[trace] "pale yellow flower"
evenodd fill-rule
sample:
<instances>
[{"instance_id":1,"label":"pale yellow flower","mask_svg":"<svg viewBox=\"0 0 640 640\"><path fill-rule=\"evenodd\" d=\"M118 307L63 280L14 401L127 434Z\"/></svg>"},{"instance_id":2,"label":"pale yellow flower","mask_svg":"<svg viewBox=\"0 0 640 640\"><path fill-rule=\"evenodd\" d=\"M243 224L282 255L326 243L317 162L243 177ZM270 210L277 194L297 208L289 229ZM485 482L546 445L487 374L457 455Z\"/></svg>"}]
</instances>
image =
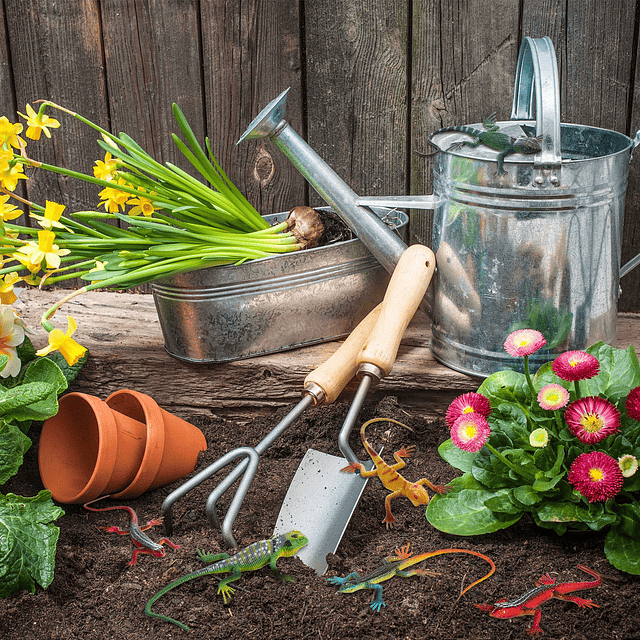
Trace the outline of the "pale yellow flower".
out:
<instances>
[{"instance_id":1,"label":"pale yellow flower","mask_svg":"<svg viewBox=\"0 0 640 640\"><path fill-rule=\"evenodd\" d=\"M19 248L17 254L27 257L27 265L20 256L14 254L15 257L31 271L36 271L30 266L41 266L44 261L49 269L56 269L60 266L61 256L68 255L71 251L67 249L61 249L54 243L55 237L55 233L47 230L38 231L38 244L31 242L24 246Z\"/></svg>"},{"instance_id":2,"label":"pale yellow flower","mask_svg":"<svg viewBox=\"0 0 640 640\"><path fill-rule=\"evenodd\" d=\"M115 213L124 208L127 201L131 195L114 187L106 187L99 193L101 200L100 204L98 206L104 205L107 212L111 213Z\"/></svg>"},{"instance_id":3,"label":"pale yellow flower","mask_svg":"<svg viewBox=\"0 0 640 640\"><path fill-rule=\"evenodd\" d=\"M7 204L7 202L11 196L8 195L4 196L0 196L0 220L4 222L16 219L22 215L22 211L16 207L10 204Z\"/></svg>"},{"instance_id":4,"label":"pale yellow flower","mask_svg":"<svg viewBox=\"0 0 640 640\"><path fill-rule=\"evenodd\" d=\"M19 123L13 124L3 115L0 119L0 146L5 147L7 150L9 147L20 148L20 140L19 135L23 129L23 125Z\"/></svg>"},{"instance_id":5,"label":"pale yellow flower","mask_svg":"<svg viewBox=\"0 0 640 640\"><path fill-rule=\"evenodd\" d=\"M0 184L5 190L13 192L17 185L18 179L27 179L26 175L23 172L23 164L18 162L11 166L9 162L4 164L0 163Z\"/></svg>"},{"instance_id":6,"label":"pale yellow flower","mask_svg":"<svg viewBox=\"0 0 640 640\"><path fill-rule=\"evenodd\" d=\"M75 321L71 316L67 316L68 325L66 333L58 329L53 329L49 334L49 342L48 346L36 352L36 355L41 356L46 355L52 351L57 350L62 354L69 366L73 366L83 357L87 349L71 338L72 334L76 331L77 325Z\"/></svg>"},{"instance_id":7,"label":"pale yellow flower","mask_svg":"<svg viewBox=\"0 0 640 640\"><path fill-rule=\"evenodd\" d=\"M106 151L104 161L97 160L93 169L94 176L97 178L108 181L115 180L117 169L120 163L117 159L112 158L111 153L107 152Z\"/></svg>"},{"instance_id":8,"label":"pale yellow flower","mask_svg":"<svg viewBox=\"0 0 640 640\"><path fill-rule=\"evenodd\" d=\"M141 214L149 218L158 208L154 206L153 202L147 198L140 196L138 197L134 197L127 201L127 204L132 206L128 213L132 216L136 216Z\"/></svg>"},{"instance_id":9,"label":"pale yellow flower","mask_svg":"<svg viewBox=\"0 0 640 640\"><path fill-rule=\"evenodd\" d=\"M6 355L9 359L7 363L0 372L0 377L5 378L10 376L14 377L19 374L21 367L21 362L18 356L16 347L22 344L24 340L25 334L24 328L17 321L17 316L12 308L8 306L0 306L0 354Z\"/></svg>"},{"instance_id":10,"label":"pale yellow flower","mask_svg":"<svg viewBox=\"0 0 640 640\"><path fill-rule=\"evenodd\" d=\"M21 279L17 273L9 273L0 278L0 305L10 305L17 300L17 297L13 290L14 285L21 280Z\"/></svg>"},{"instance_id":11,"label":"pale yellow flower","mask_svg":"<svg viewBox=\"0 0 640 640\"><path fill-rule=\"evenodd\" d=\"M56 128L60 127L60 122L48 116L43 112L36 112L28 103L26 106L27 116L19 112L18 113L19 115L27 120L28 127L26 133L26 137L35 140L39 140L42 132L49 138L51 138L51 133L49 132L49 128Z\"/></svg>"},{"instance_id":12,"label":"pale yellow flower","mask_svg":"<svg viewBox=\"0 0 640 640\"><path fill-rule=\"evenodd\" d=\"M58 221L66 207L57 203L50 201L46 201L44 217L36 214L31 214L31 217L35 218L40 226L47 230L52 230L53 227L58 228L73 232L60 222Z\"/></svg>"}]
</instances>

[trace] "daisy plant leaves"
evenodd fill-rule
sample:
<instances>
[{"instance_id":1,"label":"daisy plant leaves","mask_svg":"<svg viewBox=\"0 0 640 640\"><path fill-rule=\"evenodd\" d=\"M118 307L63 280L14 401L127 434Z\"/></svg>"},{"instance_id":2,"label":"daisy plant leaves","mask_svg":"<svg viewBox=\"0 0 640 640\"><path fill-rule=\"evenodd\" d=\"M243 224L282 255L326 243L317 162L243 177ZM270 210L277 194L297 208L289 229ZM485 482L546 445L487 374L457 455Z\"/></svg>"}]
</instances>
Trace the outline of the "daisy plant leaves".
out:
<instances>
[{"instance_id":1,"label":"daisy plant leaves","mask_svg":"<svg viewBox=\"0 0 640 640\"><path fill-rule=\"evenodd\" d=\"M526 363L524 375L510 370L500 371L484 380L476 394L468 393L452 402L445 415L453 437L440 445L438 454L464 475L453 479L450 492L433 496L426 510L427 521L442 531L458 535L481 535L509 526L529 512L538 526L563 534L569 530L590 531L607 531L604 552L613 566L633 574L640 574L640 473L637 468L640 455L640 365L633 347L623 350L600 342L585 350L562 353L552 362L542 365L532 378ZM526 358L542 340L535 333L536 343L521 329L505 346ZM479 447L471 437L461 438L456 431L465 424L470 433L482 432L485 436ZM479 413L488 399L492 411Z\"/></svg>"}]
</instances>

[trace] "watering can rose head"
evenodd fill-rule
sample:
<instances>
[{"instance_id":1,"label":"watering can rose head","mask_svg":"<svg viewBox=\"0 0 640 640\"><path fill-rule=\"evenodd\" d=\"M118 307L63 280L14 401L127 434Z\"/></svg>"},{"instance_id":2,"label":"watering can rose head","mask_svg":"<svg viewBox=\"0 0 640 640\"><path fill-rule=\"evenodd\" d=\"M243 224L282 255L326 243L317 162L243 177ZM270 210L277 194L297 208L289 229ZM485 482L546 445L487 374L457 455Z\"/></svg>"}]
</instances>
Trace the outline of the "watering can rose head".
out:
<instances>
[{"instance_id":1,"label":"watering can rose head","mask_svg":"<svg viewBox=\"0 0 640 640\"><path fill-rule=\"evenodd\" d=\"M620 350L600 342L583 351L570 351L541 366L533 376L527 359L546 344L544 336L536 331L526 329L510 333L504 347L511 356L524 359L524 373L508 370L499 371L486 378L477 391L457 397L448 407L446 421L451 437L438 448L441 456L464 474L451 482L453 489L449 494L434 497L427 509L428 521L440 530L460 535L484 534L509 526L529 512L537 525L563 533L569 528L597 531L609 526L605 548L609 561L619 569L640 575L640 475L637 471L640 454L640 364L633 348Z\"/></svg>"}]
</instances>

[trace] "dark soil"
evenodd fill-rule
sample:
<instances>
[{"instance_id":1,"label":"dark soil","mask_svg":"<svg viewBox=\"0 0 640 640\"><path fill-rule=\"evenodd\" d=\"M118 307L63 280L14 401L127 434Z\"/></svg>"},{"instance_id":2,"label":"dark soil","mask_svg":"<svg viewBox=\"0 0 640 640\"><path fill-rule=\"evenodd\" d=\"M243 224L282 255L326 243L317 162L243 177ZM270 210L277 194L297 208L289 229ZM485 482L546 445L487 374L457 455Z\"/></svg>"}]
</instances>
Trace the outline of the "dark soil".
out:
<instances>
[{"instance_id":1,"label":"dark soil","mask_svg":"<svg viewBox=\"0 0 640 640\"><path fill-rule=\"evenodd\" d=\"M552 600L541 606L544 638L640 639L637 614L640 601L640 579L617 571L609 565L603 553L603 533L560 535L537 528L528 517L502 532L473 538L460 538L442 534L428 524L422 509L401 497L392 503L398 526L387 531L382 523L386 491L375 477L369 482L335 556L329 556L329 571L321 578L296 558L278 560L282 571L295 577L295 582L279 582L268 568L244 573L228 606L217 593L217 576L203 576L175 588L156 603L153 610L173 617L192 627L189 633L169 623L144 616L146 600L171 581L201 566L194 550L224 551L219 532L211 528L205 516L205 501L214 484L203 484L175 505L173 541L182 547L177 550L168 549L165 558L140 556L137 566L127 567L133 549L129 538L101 531L101 527L127 524L126 512L91 513L79 506L64 506L66 514L56 522L60 528L55 578L49 588L32 595L23 591L0 601L0 637L4 640L142 638L319 638L438 638L449 639L526 638L532 617L498 621L472 605L511 599L530 589L541 575L550 572L562 582L590 579L576 567L579 562L603 574L603 585L578 595L596 601L600 608L578 608L574 603ZM282 500L305 450L312 448L338 455L337 435L348 406L341 402L335 406L310 409L262 456L259 469L236 522L234 533L241 547L271 535ZM365 407L360 418L393 417L414 430L382 423L371 424L368 434L373 445L384 446L386 460L402 445L417 445L403 472L410 481L424 477L441 484L457 474L437 456L436 446L447 437L445 426L405 413L392 397ZM486 573L486 562L470 556L444 555L427 560L424 567L440 573L437 577L395 578L384 583L385 607L377 614L369 608L373 591L340 594L327 581L327 576L369 572L398 547L409 542L416 553L456 546L482 552L495 559L497 573L459 598L460 590ZM204 431L210 448L199 459L198 470L238 445L257 443L287 412L280 411L270 419L239 425L217 418L191 420ZM41 488L36 462L38 429L34 427L30 434L35 441L19 474L1 489L32 496ZM130 502L142 522L159 516L161 503L177 483L146 494ZM351 443L358 455L365 457L356 432ZM227 494L222 500L223 511L230 499ZM152 538L161 538L160 528L156 528Z\"/></svg>"}]
</instances>

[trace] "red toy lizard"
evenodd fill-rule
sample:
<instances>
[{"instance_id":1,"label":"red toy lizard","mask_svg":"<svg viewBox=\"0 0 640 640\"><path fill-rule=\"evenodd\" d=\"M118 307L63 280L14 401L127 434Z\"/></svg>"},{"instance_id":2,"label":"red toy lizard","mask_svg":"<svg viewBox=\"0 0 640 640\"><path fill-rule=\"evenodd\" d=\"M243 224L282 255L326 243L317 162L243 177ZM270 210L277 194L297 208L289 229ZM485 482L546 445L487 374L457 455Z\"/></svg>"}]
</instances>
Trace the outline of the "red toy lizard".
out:
<instances>
[{"instance_id":1,"label":"red toy lizard","mask_svg":"<svg viewBox=\"0 0 640 640\"><path fill-rule=\"evenodd\" d=\"M365 428L373 422L385 421L404 426L403 424L390 418L375 418L363 424L360 431L362 442L367 452L375 464L375 468L370 471L366 471L364 465L357 463L352 463L340 471L351 473L359 471L362 478L378 476L385 488L392 492L385 498L385 507L386 515L382 522L386 524L387 529L391 527L396 520L392 514L390 504L393 499L400 496L408 498L414 506L427 505L430 499L428 493L423 485L427 486L438 494L449 492L450 487L442 485L435 485L425 477L414 483L410 483L397 471L406 465L402 458L411 456L415 447L411 446L400 449L393 454L397 464L387 465L365 438Z\"/></svg>"},{"instance_id":2,"label":"red toy lizard","mask_svg":"<svg viewBox=\"0 0 640 640\"><path fill-rule=\"evenodd\" d=\"M602 582L602 578L599 574L583 565L577 564L578 568L594 576L596 580L589 582L569 582L556 584L556 579L547 574L538 579L535 587L514 600L509 602L504 601L493 604L475 604L477 608L489 612L490 616L498 618L505 619L526 615L534 615L533 625L527 630L530 635L537 635L543 632L539 625L541 617L540 605L550 599L555 598L576 603L580 607L600 607L590 600L575 596L565 595L571 592L592 588L599 586Z\"/></svg>"},{"instance_id":3,"label":"red toy lizard","mask_svg":"<svg viewBox=\"0 0 640 640\"><path fill-rule=\"evenodd\" d=\"M101 527L104 531L116 533L119 535L130 535L135 547L129 566L136 565L138 554L149 554L155 557L165 557L165 550L162 545L166 544L175 550L181 547L173 543L167 538L163 538L155 542L146 535L144 531L154 526L161 524L162 518L148 521L143 527L139 526L137 516L134 510L126 506L117 506L101 508L94 508L87 506L98 501L110 497L107 495L88 502L83 505L86 509L97 512L115 510L124 510L128 512L130 516L130 521L128 529L121 529L117 526Z\"/></svg>"}]
</instances>

